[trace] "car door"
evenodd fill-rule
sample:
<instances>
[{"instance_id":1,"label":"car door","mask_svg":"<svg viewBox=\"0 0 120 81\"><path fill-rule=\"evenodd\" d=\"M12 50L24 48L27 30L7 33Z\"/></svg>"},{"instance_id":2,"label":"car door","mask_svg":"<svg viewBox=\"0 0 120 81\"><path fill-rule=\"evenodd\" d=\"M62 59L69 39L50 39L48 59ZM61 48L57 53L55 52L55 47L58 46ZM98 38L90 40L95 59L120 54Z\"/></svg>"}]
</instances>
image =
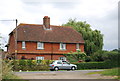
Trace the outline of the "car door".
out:
<instances>
[{"instance_id":1,"label":"car door","mask_svg":"<svg viewBox=\"0 0 120 81\"><path fill-rule=\"evenodd\" d=\"M64 61L63 64L63 69L71 69L71 67L69 63Z\"/></svg>"},{"instance_id":2,"label":"car door","mask_svg":"<svg viewBox=\"0 0 120 81\"><path fill-rule=\"evenodd\" d=\"M63 69L63 65L61 61L59 61L57 62L57 66L59 69Z\"/></svg>"}]
</instances>

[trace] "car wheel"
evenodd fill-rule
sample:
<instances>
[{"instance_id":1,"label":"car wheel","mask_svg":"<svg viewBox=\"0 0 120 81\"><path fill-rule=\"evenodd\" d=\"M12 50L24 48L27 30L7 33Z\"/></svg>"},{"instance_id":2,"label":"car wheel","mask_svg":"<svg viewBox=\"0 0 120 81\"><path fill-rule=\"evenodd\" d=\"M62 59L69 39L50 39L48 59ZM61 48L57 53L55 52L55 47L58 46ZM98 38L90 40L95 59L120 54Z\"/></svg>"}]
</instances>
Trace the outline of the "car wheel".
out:
<instances>
[{"instance_id":1,"label":"car wheel","mask_svg":"<svg viewBox=\"0 0 120 81\"><path fill-rule=\"evenodd\" d=\"M74 71L75 69L75 67L73 67L70 69Z\"/></svg>"},{"instance_id":2,"label":"car wheel","mask_svg":"<svg viewBox=\"0 0 120 81\"><path fill-rule=\"evenodd\" d=\"M55 67L54 70L57 71L60 69L57 67Z\"/></svg>"}]
</instances>

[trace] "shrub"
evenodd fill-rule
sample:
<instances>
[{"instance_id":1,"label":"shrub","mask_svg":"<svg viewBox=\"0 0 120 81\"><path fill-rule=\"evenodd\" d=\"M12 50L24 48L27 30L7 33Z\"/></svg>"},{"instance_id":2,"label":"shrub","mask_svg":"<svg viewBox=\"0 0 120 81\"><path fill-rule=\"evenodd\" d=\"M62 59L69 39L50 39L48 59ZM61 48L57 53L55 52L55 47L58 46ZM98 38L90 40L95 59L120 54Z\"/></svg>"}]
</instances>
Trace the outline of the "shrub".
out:
<instances>
[{"instance_id":1,"label":"shrub","mask_svg":"<svg viewBox=\"0 0 120 81\"><path fill-rule=\"evenodd\" d=\"M117 51L99 51L95 52L92 56L90 56L92 59L92 61L97 61L97 62L110 60L111 61L119 61L118 58L120 55Z\"/></svg>"},{"instance_id":2,"label":"shrub","mask_svg":"<svg viewBox=\"0 0 120 81\"><path fill-rule=\"evenodd\" d=\"M88 62L78 63L74 63L77 65L78 69L106 69L111 68L120 67L120 65L118 65L118 64L114 62L114 63L109 62L111 61L108 61L104 62Z\"/></svg>"},{"instance_id":3,"label":"shrub","mask_svg":"<svg viewBox=\"0 0 120 81\"><path fill-rule=\"evenodd\" d=\"M90 56L86 56L85 58L85 62L89 62L93 60L92 59Z\"/></svg>"},{"instance_id":4,"label":"shrub","mask_svg":"<svg viewBox=\"0 0 120 81\"><path fill-rule=\"evenodd\" d=\"M114 61L118 61L118 58L120 55L118 52L111 51L113 52L105 52L103 56L104 60L109 60Z\"/></svg>"},{"instance_id":5,"label":"shrub","mask_svg":"<svg viewBox=\"0 0 120 81\"><path fill-rule=\"evenodd\" d=\"M104 61L103 57L102 56L104 52L100 50L96 52L91 56L91 57L93 61L98 61L96 62Z\"/></svg>"},{"instance_id":6,"label":"shrub","mask_svg":"<svg viewBox=\"0 0 120 81\"><path fill-rule=\"evenodd\" d=\"M21 70L24 71L28 71L26 70L31 71L38 71L43 70L41 71L45 70L49 70L49 66L48 65L53 61L51 60L11 60L12 64L10 65L14 65L13 66L12 70L17 71ZM7 63L10 61L6 60L6 64Z\"/></svg>"},{"instance_id":7,"label":"shrub","mask_svg":"<svg viewBox=\"0 0 120 81\"><path fill-rule=\"evenodd\" d=\"M3 59L2 64L2 68L1 67L0 69L2 69L2 75L2 79L17 79L19 78L15 75L14 74L12 71L11 61L7 61L9 62L7 64Z\"/></svg>"}]
</instances>

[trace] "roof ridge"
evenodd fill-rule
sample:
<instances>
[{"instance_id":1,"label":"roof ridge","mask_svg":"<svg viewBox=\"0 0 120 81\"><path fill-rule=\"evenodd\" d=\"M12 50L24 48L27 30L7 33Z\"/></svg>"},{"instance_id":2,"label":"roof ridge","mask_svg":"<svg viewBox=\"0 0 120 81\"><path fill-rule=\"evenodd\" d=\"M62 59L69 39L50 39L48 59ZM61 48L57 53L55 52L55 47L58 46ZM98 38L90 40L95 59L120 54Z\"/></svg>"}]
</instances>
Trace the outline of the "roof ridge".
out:
<instances>
[{"instance_id":1,"label":"roof ridge","mask_svg":"<svg viewBox=\"0 0 120 81\"><path fill-rule=\"evenodd\" d=\"M43 26L43 24L32 24L22 23L18 24L21 25L32 25L39 26ZM61 26L55 25L51 25L49 26L56 27L64 27L71 28L73 27L67 26Z\"/></svg>"},{"instance_id":2,"label":"roof ridge","mask_svg":"<svg viewBox=\"0 0 120 81\"><path fill-rule=\"evenodd\" d=\"M51 25L49 26L56 27L66 27L71 28L73 27L67 26L59 26L55 25Z\"/></svg>"},{"instance_id":3,"label":"roof ridge","mask_svg":"<svg viewBox=\"0 0 120 81\"><path fill-rule=\"evenodd\" d=\"M23 23L18 24L21 25L32 25L43 26L42 24L33 24Z\"/></svg>"}]
</instances>

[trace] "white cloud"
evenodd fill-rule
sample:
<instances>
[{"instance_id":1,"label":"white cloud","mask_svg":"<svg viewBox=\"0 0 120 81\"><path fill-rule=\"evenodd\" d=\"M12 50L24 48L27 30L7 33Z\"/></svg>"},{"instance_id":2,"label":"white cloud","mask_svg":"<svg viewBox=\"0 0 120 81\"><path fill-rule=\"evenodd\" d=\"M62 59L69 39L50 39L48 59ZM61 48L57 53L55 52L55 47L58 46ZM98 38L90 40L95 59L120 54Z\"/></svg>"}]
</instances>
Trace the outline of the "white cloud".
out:
<instances>
[{"instance_id":1,"label":"white cloud","mask_svg":"<svg viewBox=\"0 0 120 81\"><path fill-rule=\"evenodd\" d=\"M119 40L117 38L118 35L117 30L117 15L119 15L115 13L117 13L117 8L118 0L74 0L76 1L72 0L2 0L0 4L0 19L4 20L9 19L15 19L17 18L19 23L23 23L42 24L42 18L47 15L50 16L51 20L51 24L56 25L60 25L67 22L69 18L77 18L77 20L82 21L87 21L92 27L92 29L97 29L101 31L104 35L104 42L105 44L104 49L108 49L117 48L117 42L115 41ZM0 29L1 27L0 34L1 32L3 36L8 39L8 35L15 27L15 22L11 21L12 22L3 21L5 22L0 21ZM114 40L114 44L109 43L112 42L113 42ZM110 46L111 46L111 48L107 47ZM114 25L114 30L113 28Z\"/></svg>"}]
</instances>

